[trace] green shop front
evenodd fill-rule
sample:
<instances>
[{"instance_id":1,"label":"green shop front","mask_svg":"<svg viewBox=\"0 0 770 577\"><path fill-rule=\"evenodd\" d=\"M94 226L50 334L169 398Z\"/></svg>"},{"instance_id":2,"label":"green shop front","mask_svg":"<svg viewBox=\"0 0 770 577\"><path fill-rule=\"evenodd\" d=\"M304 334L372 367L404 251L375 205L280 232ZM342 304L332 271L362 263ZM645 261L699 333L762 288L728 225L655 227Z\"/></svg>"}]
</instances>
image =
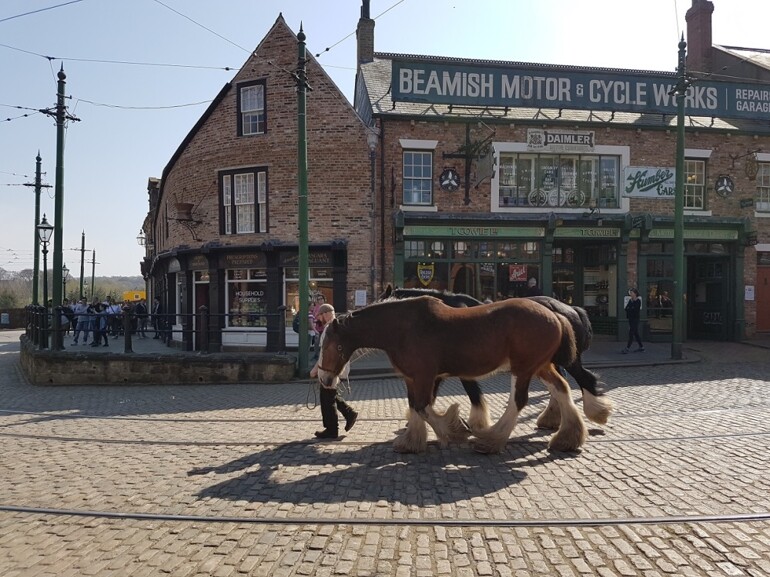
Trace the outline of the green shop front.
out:
<instances>
[{"instance_id":1,"label":"green shop front","mask_svg":"<svg viewBox=\"0 0 770 577\"><path fill-rule=\"evenodd\" d=\"M479 219L469 222L446 222L452 219L411 213L398 213L396 220L395 265L394 278L397 286L443 290L468 294L481 301L527 296L531 284L535 284L541 293L569 304L586 308L596 333L624 340L627 330L624 309L628 288L637 284L643 299L643 338L653 341L671 341L673 302L673 221L664 217L619 215L602 221L569 220L550 215L530 220L520 218L509 223ZM717 223L689 222L685 232L685 323L687 337L693 339L735 340L742 335L743 323L742 288L744 221L721 221Z\"/></svg>"}]
</instances>

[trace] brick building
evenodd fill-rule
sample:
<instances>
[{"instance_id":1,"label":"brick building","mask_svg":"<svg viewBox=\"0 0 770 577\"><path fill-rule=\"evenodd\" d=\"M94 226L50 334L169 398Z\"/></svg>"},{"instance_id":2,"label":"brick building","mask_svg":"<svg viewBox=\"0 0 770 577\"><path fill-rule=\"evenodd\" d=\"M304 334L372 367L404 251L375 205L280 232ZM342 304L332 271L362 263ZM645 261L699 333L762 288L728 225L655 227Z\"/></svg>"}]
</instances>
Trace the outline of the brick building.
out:
<instances>
[{"instance_id":1,"label":"brick building","mask_svg":"<svg viewBox=\"0 0 770 577\"><path fill-rule=\"evenodd\" d=\"M464 292L481 299L523 296L533 279L543 293L588 309L596 332L625 338L624 296L635 285L643 296L644 339L672 340L672 309L682 306L686 339L736 340L770 329L770 95L770 50L711 45L712 1L694 0L687 15L688 71L694 78L685 107L683 302L674 302L674 188L677 158L677 106L671 92L678 80L676 73L459 59L436 56L377 53L368 0L363 0L357 34L358 69L353 107L312 57L308 57L308 130L311 290L324 293L338 310L347 310L378 293L388 283ZM279 306L297 309L297 105L295 80L287 71L296 69L297 38L280 17L239 73L225 86L168 163L161 178L149 180L150 210L143 226L149 243L143 269L150 289L177 318L177 328L192 328L191 313L206 304L219 331L211 349L248 345L269 348L283 331L291 344L292 329L279 325ZM197 346L191 334L179 333L189 349Z\"/></svg>"},{"instance_id":2,"label":"brick building","mask_svg":"<svg viewBox=\"0 0 770 577\"><path fill-rule=\"evenodd\" d=\"M174 337L189 349L198 348L193 313L205 304L212 316L211 351L243 347L276 349L282 332L296 344L296 334L291 330L292 313L299 309L298 236L298 123L297 82L291 73L298 67L298 39L280 15L269 32L230 83L225 85L168 162L161 177L148 180L149 210L143 226L147 251L142 267L151 298L158 296L166 313L176 315ZM312 91L307 99L308 216L311 295L320 293L340 311L348 310L357 294L372 300L372 231L369 131L319 63L307 55L307 80ZM287 306L286 326L280 325L280 306Z\"/></svg>"},{"instance_id":3,"label":"brick building","mask_svg":"<svg viewBox=\"0 0 770 577\"><path fill-rule=\"evenodd\" d=\"M596 332L625 337L624 298L629 287L638 287L644 299L643 324L646 340L671 340L674 285L674 198L677 151L677 105L671 91L679 81L675 73L457 59L435 56L375 53L373 26L365 0L359 30L356 111L379 129L378 168L383 237L394 241L386 263L397 285L435 288L467 293L479 299L524 296L533 281L546 294L588 309ZM692 82L685 105L682 316L686 338L736 340L770 328L770 91L770 52L761 50L711 45L712 2L695 0L687 15Z\"/></svg>"}]
</instances>

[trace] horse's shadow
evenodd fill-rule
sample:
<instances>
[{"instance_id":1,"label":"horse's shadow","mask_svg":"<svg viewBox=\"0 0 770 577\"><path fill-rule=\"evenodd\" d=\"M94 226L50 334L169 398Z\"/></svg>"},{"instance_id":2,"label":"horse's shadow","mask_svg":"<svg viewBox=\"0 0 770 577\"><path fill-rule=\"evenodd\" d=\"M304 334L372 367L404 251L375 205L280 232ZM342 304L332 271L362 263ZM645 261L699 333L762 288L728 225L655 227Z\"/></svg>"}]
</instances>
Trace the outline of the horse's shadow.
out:
<instances>
[{"instance_id":1,"label":"horse's shadow","mask_svg":"<svg viewBox=\"0 0 770 577\"><path fill-rule=\"evenodd\" d=\"M342 451L330 450L331 444L294 442L256 452L216 466L191 469L187 475L227 475L231 477L204 488L197 494L199 498L268 503L291 503L297 505L308 505L351 502L374 503L382 501L414 506L429 506L454 503L491 494L522 482L527 476L527 468L553 461L575 458L576 453L553 453L546 450L547 443L534 435L528 440L508 443L502 453L495 455L477 454L464 444L443 449L432 442L424 454L408 455L395 453L390 442L373 444Z\"/></svg>"}]
</instances>

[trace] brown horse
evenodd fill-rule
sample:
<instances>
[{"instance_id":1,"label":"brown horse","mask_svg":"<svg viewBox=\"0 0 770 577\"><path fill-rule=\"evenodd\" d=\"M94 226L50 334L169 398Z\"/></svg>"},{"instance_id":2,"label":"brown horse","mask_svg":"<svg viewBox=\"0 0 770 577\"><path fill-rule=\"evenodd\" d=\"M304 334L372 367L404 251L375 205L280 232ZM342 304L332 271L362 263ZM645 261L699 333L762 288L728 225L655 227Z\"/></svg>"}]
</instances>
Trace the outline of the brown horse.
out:
<instances>
[{"instance_id":1,"label":"brown horse","mask_svg":"<svg viewBox=\"0 0 770 577\"><path fill-rule=\"evenodd\" d=\"M400 452L420 452L426 450L427 438L426 422L431 425L442 445L467 438L472 433L459 417L458 404L453 405L442 415L433 409L438 385L444 377L477 378L505 369L511 371L511 392L506 411L495 425L472 432L476 437L474 448L482 453L494 453L502 450L515 427L519 413L527 403L531 378L536 375L546 384L559 409L560 425L549 445L552 450L575 451L586 441L587 431L572 400L568 384L561 376L553 363L570 364L576 354L574 333L568 321L537 303L524 299L512 299L472 308L452 308L432 297L425 296L374 304L335 319L325 330L321 339L318 376L323 386L333 386L354 352L360 348L377 348L385 351L395 369L403 375L407 388L410 413L406 431L396 438L393 448Z\"/></svg>"},{"instance_id":2,"label":"brown horse","mask_svg":"<svg viewBox=\"0 0 770 577\"><path fill-rule=\"evenodd\" d=\"M525 297L537 302L569 320L576 338L577 355L571 364L563 367L574 379L581 389L584 413L588 419L602 425L606 424L613 408L612 404L597 388L598 376L582 365L582 353L589 349L593 334L592 325L585 310L579 307L568 305L554 298L543 296ZM389 284L378 300L411 298L419 296L432 296L452 307L458 308L480 306L482 302L466 294L419 288L394 288ZM459 379L471 402L471 409L468 424L472 431L490 426L489 411L478 381L469 379ZM547 407L538 418L537 427L558 430L560 418L555 400L551 399Z\"/></svg>"}]
</instances>

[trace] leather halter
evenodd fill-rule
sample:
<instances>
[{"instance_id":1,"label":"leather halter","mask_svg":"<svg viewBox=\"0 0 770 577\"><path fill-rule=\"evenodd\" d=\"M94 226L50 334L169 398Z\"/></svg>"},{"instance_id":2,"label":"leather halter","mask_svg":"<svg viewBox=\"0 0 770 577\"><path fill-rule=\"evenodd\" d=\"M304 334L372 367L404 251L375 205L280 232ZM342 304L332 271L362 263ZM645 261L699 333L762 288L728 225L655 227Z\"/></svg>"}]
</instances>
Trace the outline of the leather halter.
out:
<instances>
[{"instance_id":1,"label":"leather halter","mask_svg":"<svg viewBox=\"0 0 770 577\"><path fill-rule=\"evenodd\" d=\"M344 362L346 360L346 356L343 351L343 348L341 344L338 344L337 347L336 347L340 357ZM325 368L319 364L319 372L322 371L329 373L332 373L333 371ZM338 373L334 375L336 376L340 373ZM343 366L344 368L344 363Z\"/></svg>"}]
</instances>

